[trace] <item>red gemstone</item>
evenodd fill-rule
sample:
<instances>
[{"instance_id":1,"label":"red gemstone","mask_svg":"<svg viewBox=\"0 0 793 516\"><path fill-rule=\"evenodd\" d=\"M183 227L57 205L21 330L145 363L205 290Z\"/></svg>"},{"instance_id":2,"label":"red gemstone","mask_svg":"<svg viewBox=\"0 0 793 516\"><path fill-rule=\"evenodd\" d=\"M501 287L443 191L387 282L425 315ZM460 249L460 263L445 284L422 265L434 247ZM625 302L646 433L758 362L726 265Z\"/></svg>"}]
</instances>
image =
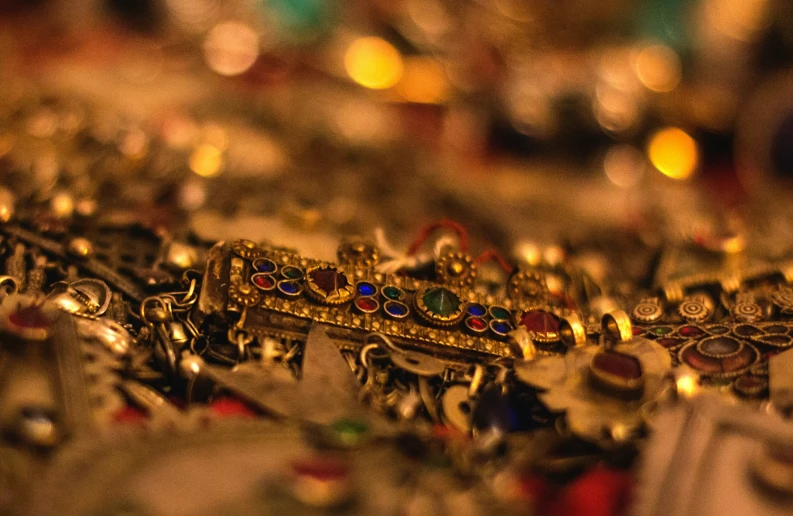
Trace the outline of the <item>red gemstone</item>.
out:
<instances>
[{"instance_id":1,"label":"red gemstone","mask_svg":"<svg viewBox=\"0 0 793 516\"><path fill-rule=\"evenodd\" d=\"M335 481L344 480L349 474L350 468L344 463L331 459L317 458L312 460L307 460L297 461L292 464L292 468L295 474L302 477L310 477L322 481Z\"/></svg>"},{"instance_id":2,"label":"red gemstone","mask_svg":"<svg viewBox=\"0 0 793 516\"><path fill-rule=\"evenodd\" d=\"M541 310L532 310L524 314L519 323L524 326L528 331L532 331L541 335L547 335L551 333L558 333L560 322L559 318L548 312Z\"/></svg>"},{"instance_id":3,"label":"red gemstone","mask_svg":"<svg viewBox=\"0 0 793 516\"><path fill-rule=\"evenodd\" d=\"M614 351L603 351L594 356L592 367L600 371L626 379L637 379L642 377L642 370L641 365L637 358L630 355Z\"/></svg>"},{"instance_id":4,"label":"red gemstone","mask_svg":"<svg viewBox=\"0 0 793 516\"><path fill-rule=\"evenodd\" d=\"M699 336L704 334L703 330L695 326L685 326L679 330L679 334L685 337L694 337Z\"/></svg>"},{"instance_id":5,"label":"red gemstone","mask_svg":"<svg viewBox=\"0 0 793 516\"><path fill-rule=\"evenodd\" d=\"M311 280L316 284L319 289L323 290L326 294L330 294L349 285L349 282L347 278L344 274L339 272L334 268L330 268L326 269L318 269L311 272L310 275Z\"/></svg>"},{"instance_id":6,"label":"red gemstone","mask_svg":"<svg viewBox=\"0 0 793 516\"><path fill-rule=\"evenodd\" d=\"M473 330L480 331L484 331L487 327L487 323L483 319L479 318L471 318L468 320L468 324Z\"/></svg>"},{"instance_id":7,"label":"red gemstone","mask_svg":"<svg viewBox=\"0 0 793 516\"><path fill-rule=\"evenodd\" d=\"M656 340L657 343L666 348L673 348L687 342L685 339L666 337L668 338L663 338Z\"/></svg>"},{"instance_id":8,"label":"red gemstone","mask_svg":"<svg viewBox=\"0 0 793 516\"><path fill-rule=\"evenodd\" d=\"M371 298L359 298L356 302L356 304L362 311L369 312L376 310L378 307L377 301Z\"/></svg>"},{"instance_id":9,"label":"red gemstone","mask_svg":"<svg viewBox=\"0 0 793 516\"><path fill-rule=\"evenodd\" d=\"M264 289L268 289L272 288L275 284L274 280L268 276L256 276L254 279L254 283L259 287Z\"/></svg>"},{"instance_id":10,"label":"red gemstone","mask_svg":"<svg viewBox=\"0 0 793 516\"><path fill-rule=\"evenodd\" d=\"M52 320L45 316L45 315L37 304L23 308L19 308L14 312L10 314L8 318L10 322L19 327L24 328L47 328L52 324Z\"/></svg>"}]
</instances>

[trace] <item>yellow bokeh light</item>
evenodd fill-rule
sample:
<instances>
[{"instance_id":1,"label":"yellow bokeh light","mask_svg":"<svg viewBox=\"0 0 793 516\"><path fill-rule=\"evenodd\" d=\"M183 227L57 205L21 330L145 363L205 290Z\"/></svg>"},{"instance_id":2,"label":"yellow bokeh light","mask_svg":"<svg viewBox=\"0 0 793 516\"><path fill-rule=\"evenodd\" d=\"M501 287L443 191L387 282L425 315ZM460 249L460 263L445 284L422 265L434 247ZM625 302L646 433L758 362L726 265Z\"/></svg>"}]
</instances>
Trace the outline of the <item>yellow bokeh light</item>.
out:
<instances>
[{"instance_id":1,"label":"yellow bokeh light","mask_svg":"<svg viewBox=\"0 0 793 516\"><path fill-rule=\"evenodd\" d=\"M449 91L448 82L445 73L441 64L432 58L422 57L414 57L405 60L403 77L396 86L396 90L403 99L409 102L424 103L442 103L447 99Z\"/></svg>"},{"instance_id":2,"label":"yellow bokeh light","mask_svg":"<svg viewBox=\"0 0 793 516\"><path fill-rule=\"evenodd\" d=\"M694 396L697 392L699 388L697 381L697 378L693 375L681 375L676 381L676 388L679 395L684 398L690 398Z\"/></svg>"},{"instance_id":3,"label":"yellow bokeh light","mask_svg":"<svg viewBox=\"0 0 793 516\"><path fill-rule=\"evenodd\" d=\"M644 48L639 52L634 63L636 75L643 85L652 91L661 92L667 92L676 88L681 79L681 63L677 54L670 48L664 45L652 45Z\"/></svg>"},{"instance_id":4,"label":"yellow bokeh light","mask_svg":"<svg viewBox=\"0 0 793 516\"><path fill-rule=\"evenodd\" d=\"M397 49L383 39L376 37L363 37L355 40L346 51L344 62L347 73L357 83L365 87L373 89L385 89L394 86L402 77L404 68L402 58Z\"/></svg>"},{"instance_id":5,"label":"yellow bokeh light","mask_svg":"<svg viewBox=\"0 0 793 516\"><path fill-rule=\"evenodd\" d=\"M682 180L690 178L695 171L698 163L698 150L697 145L693 138L679 128L666 128L657 132L651 137L648 148L649 159L656 168L665 175L673 179Z\"/></svg>"},{"instance_id":6,"label":"yellow bokeh light","mask_svg":"<svg viewBox=\"0 0 793 516\"><path fill-rule=\"evenodd\" d=\"M189 160L189 165L191 170L198 175L204 177L214 177L220 174L223 163L223 154L222 150L211 144L206 143L198 145L192 153Z\"/></svg>"}]
</instances>

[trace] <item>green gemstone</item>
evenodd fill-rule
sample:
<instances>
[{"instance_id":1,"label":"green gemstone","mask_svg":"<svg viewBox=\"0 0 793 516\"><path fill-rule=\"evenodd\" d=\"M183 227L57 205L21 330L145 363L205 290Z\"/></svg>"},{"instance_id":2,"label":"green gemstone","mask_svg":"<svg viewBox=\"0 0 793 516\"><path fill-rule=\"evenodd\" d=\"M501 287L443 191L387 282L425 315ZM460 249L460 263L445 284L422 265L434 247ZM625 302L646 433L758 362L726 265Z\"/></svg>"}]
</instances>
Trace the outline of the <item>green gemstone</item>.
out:
<instances>
[{"instance_id":1,"label":"green gemstone","mask_svg":"<svg viewBox=\"0 0 793 516\"><path fill-rule=\"evenodd\" d=\"M445 288L440 287L427 290L424 294L422 299L428 311L437 316L446 317L453 315L458 311L460 304L459 298L452 292Z\"/></svg>"},{"instance_id":2,"label":"green gemstone","mask_svg":"<svg viewBox=\"0 0 793 516\"><path fill-rule=\"evenodd\" d=\"M286 278L291 279L296 279L300 278L303 274L301 270L295 267L286 267L282 269L282 273Z\"/></svg>"},{"instance_id":3,"label":"green gemstone","mask_svg":"<svg viewBox=\"0 0 793 516\"><path fill-rule=\"evenodd\" d=\"M657 327L659 328L655 328L652 330L655 334L660 335L664 335L670 333L672 330L672 328L666 327Z\"/></svg>"},{"instance_id":4,"label":"green gemstone","mask_svg":"<svg viewBox=\"0 0 793 516\"><path fill-rule=\"evenodd\" d=\"M384 296L392 300L401 300L405 293L399 288L394 286L385 286L382 291Z\"/></svg>"},{"instance_id":5,"label":"green gemstone","mask_svg":"<svg viewBox=\"0 0 793 516\"><path fill-rule=\"evenodd\" d=\"M490 312L493 318L500 320L507 320L511 318L511 314L506 308L495 306L496 307L491 307Z\"/></svg>"},{"instance_id":6,"label":"green gemstone","mask_svg":"<svg viewBox=\"0 0 793 516\"><path fill-rule=\"evenodd\" d=\"M335 422L330 426L338 443L347 446L354 446L362 441L368 432L368 426L362 421L351 419L343 419Z\"/></svg>"}]
</instances>

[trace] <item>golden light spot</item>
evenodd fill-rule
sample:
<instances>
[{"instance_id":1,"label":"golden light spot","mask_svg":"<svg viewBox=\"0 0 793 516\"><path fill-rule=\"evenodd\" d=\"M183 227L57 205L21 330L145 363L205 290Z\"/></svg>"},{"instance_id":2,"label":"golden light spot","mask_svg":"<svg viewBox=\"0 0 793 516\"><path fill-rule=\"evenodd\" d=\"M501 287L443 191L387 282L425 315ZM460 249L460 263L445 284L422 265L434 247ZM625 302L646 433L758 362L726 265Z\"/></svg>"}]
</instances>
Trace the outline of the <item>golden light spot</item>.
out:
<instances>
[{"instance_id":1,"label":"golden light spot","mask_svg":"<svg viewBox=\"0 0 793 516\"><path fill-rule=\"evenodd\" d=\"M648 147L648 156L653 165L661 172L668 177L679 180L689 179L695 171L698 163L698 150L696 142L686 133L680 129L671 127L663 129L657 132L651 137Z\"/></svg>"},{"instance_id":2,"label":"golden light spot","mask_svg":"<svg viewBox=\"0 0 793 516\"><path fill-rule=\"evenodd\" d=\"M189 165L191 170L198 175L204 177L214 177L220 174L223 163L223 154L221 150L212 144L205 143L196 147L192 153L189 160Z\"/></svg>"},{"instance_id":3,"label":"golden light spot","mask_svg":"<svg viewBox=\"0 0 793 516\"><path fill-rule=\"evenodd\" d=\"M691 374L685 374L676 379L676 387L678 395L684 398L690 398L695 395L698 390L698 384L695 375Z\"/></svg>"},{"instance_id":4,"label":"golden light spot","mask_svg":"<svg viewBox=\"0 0 793 516\"><path fill-rule=\"evenodd\" d=\"M402 77L404 68L401 54L390 44L379 37L363 37L355 40L346 51L344 62L347 73L357 83L365 87L373 89L385 89L394 86Z\"/></svg>"},{"instance_id":5,"label":"golden light spot","mask_svg":"<svg viewBox=\"0 0 793 516\"><path fill-rule=\"evenodd\" d=\"M257 33L247 25L237 22L225 22L214 26L205 39L203 47L205 60L210 68L216 73L226 76L232 76L241 74L248 70L255 62L259 54L259 39Z\"/></svg>"},{"instance_id":6,"label":"golden light spot","mask_svg":"<svg viewBox=\"0 0 793 516\"><path fill-rule=\"evenodd\" d=\"M667 92L676 88L680 81L682 72L680 59L672 49L664 45L652 45L644 48L637 55L634 65L637 76L643 85L652 91L661 92Z\"/></svg>"},{"instance_id":7,"label":"golden light spot","mask_svg":"<svg viewBox=\"0 0 793 516\"><path fill-rule=\"evenodd\" d=\"M50 201L50 207L54 215L58 218L66 218L71 217L74 211L74 200L70 194L63 192L59 192L52 197Z\"/></svg>"},{"instance_id":8,"label":"golden light spot","mask_svg":"<svg viewBox=\"0 0 793 516\"><path fill-rule=\"evenodd\" d=\"M396 86L396 90L403 99L409 102L424 103L442 103L447 99L449 92L448 81L442 66L435 59L424 57L413 57L405 60L403 76Z\"/></svg>"}]
</instances>

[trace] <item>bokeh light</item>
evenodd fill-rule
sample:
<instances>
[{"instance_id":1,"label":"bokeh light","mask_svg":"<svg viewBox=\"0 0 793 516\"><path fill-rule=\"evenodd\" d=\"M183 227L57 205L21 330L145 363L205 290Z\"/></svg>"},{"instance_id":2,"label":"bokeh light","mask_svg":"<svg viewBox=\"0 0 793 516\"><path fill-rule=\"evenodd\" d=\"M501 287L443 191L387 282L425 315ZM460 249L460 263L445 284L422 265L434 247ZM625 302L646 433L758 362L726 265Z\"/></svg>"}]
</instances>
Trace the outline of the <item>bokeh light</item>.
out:
<instances>
[{"instance_id":1,"label":"bokeh light","mask_svg":"<svg viewBox=\"0 0 793 516\"><path fill-rule=\"evenodd\" d=\"M347 73L353 81L367 88L374 89L386 89L395 85L402 77L404 69L402 57L396 48L380 37L364 37L355 40L346 51L344 62Z\"/></svg>"},{"instance_id":2,"label":"bokeh light","mask_svg":"<svg viewBox=\"0 0 793 516\"><path fill-rule=\"evenodd\" d=\"M637 185L644 175L645 167L645 159L643 153L635 147L625 144L614 146L608 150L604 159L604 171L608 179L617 186L624 188L629 188Z\"/></svg>"},{"instance_id":3,"label":"bokeh light","mask_svg":"<svg viewBox=\"0 0 793 516\"><path fill-rule=\"evenodd\" d=\"M403 76L396 86L396 90L403 99L410 102L423 103L441 103L447 99L449 94L449 84L442 66L435 59L423 57L405 59Z\"/></svg>"},{"instance_id":4,"label":"bokeh light","mask_svg":"<svg viewBox=\"0 0 793 516\"><path fill-rule=\"evenodd\" d=\"M209 143L202 143L195 148L190 157L189 162L190 169L199 176L206 177L214 177L220 174L223 163L223 153L221 149Z\"/></svg>"},{"instance_id":5,"label":"bokeh light","mask_svg":"<svg viewBox=\"0 0 793 516\"><path fill-rule=\"evenodd\" d=\"M679 128L670 127L658 131L651 137L648 147L648 155L651 162L661 173L673 179L682 180L690 178L695 172L699 158L697 145L693 138Z\"/></svg>"},{"instance_id":6,"label":"bokeh light","mask_svg":"<svg viewBox=\"0 0 793 516\"><path fill-rule=\"evenodd\" d=\"M637 54L634 65L637 76L643 85L652 91L661 92L667 92L676 88L681 80L682 69L679 57L672 49L664 45L651 45L644 48Z\"/></svg>"},{"instance_id":7,"label":"bokeh light","mask_svg":"<svg viewBox=\"0 0 793 516\"><path fill-rule=\"evenodd\" d=\"M253 29L243 23L230 21L216 25L209 33L204 42L204 55L207 65L216 73L226 76L232 76L241 74L248 70L257 60L259 53L259 37Z\"/></svg>"}]
</instances>

